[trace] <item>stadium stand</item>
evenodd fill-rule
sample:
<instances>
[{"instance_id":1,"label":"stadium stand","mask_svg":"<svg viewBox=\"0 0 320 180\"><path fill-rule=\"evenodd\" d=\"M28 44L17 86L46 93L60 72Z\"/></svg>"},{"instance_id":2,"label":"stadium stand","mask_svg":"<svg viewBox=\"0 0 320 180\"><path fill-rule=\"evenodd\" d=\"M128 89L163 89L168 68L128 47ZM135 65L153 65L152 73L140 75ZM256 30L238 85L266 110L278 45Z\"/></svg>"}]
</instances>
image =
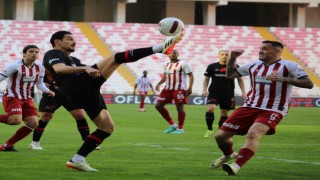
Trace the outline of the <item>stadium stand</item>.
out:
<instances>
[{"instance_id":1,"label":"stadium stand","mask_svg":"<svg viewBox=\"0 0 320 180\"><path fill-rule=\"evenodd\" d=\"M8 62L15 60L20 59L23 47L28 44L35 44L41 49L40 59L42 59L44 52L51 49L50 38L52 33L56 31L62 30L71 31L76 38L77 43L76 50L72 55L82 60L82 63L86 64L91 65L103 58L96 50L89 41L77 27L74 22L67 22L45 21L20 21L4 20L0 20L0 68L3 69ZM132 92L132 89L126 80L116 72L104 86L102 90L106 92L110 92L127 93L128 91ZM5 83L1 83L0 89L3 91L5 88ZM123 86L128 88L117 88ZM114 86L118 84L120 86Z\"/></svg>"},{"instance_id":2,"label":"stadium stand","mask_svg":"<svg viewBox=\"0 0 320 180\"><path fill-rule=\"evenodd\" d=\"M247 63L257 58L260 44L264 39L254 27L240 26L210 26L188 25L185 28L185 37L182 43L177 45L182 60L186 60L193 68L195 77L194 94L199 95L202 93L202 88L203 74L206 68L209 64L217 61L217 55L219 50L224 49L228 50L236 48L245 49L245 52L238 61L239 65ZM73 55L80 58L84 64L90 65L103 58L92 44L76 25L76 23L72 22L40 21L22 21L0 20L0 37L2 40L0 43L0 68L2 68L10 61L21 58L21 49L27 44L37 44L43 53L51 48L49 40L52 33L59 30L65 30L73 32L77 41L76 51ZM157 25L153 24L125 23L100 23L94 22L90 24L95 31L108 47L115 52L135 48L144 47L160 43L164 40L165 36L161 35L157 29ZM311 29L287 28L270 28L270 31L289 47L292 52L311 69L319 75L320 69L319 63L320 51L319 53L320 30L315 28ZM141 75L142 70L149 70L149 76L152 80L154 85L158 81L162 75L163 65L168 59L165 55L160 54L156 54L134 63L124 65L130 70L129 77L132 73L137 77ZM101 89L103 93L115 93L119 94L128 93L132 93L133 87L126 79L125 75L115 72ZM320 89L317 87L310 91L305 89L294 88L292 96L309 97L320 96ZM240 89L236 82L236 95L240 95ZM245 78L246 88L248 91L250 85L247 78ZM3 90L5 83L1 83L0 89Z\"/></svg>"},{"instance_id":3,"label":"stadium stand","mask_svg":"<svg viewBox=\"0 0 320 180\"><path fill-rule=\"evenodd\" d=\"M319 46L320 38L320 28L294 28L274 27L268 28L286 47L303 65L311 70L315 74L318 81L320 76L320 44ZM311 90L300 88L294 88L293 91L292 96L305 97L320 97L320 89L317 85Z\"/></svg>"},{"instance_id":4,"label":"stadium stand","mask_svg":"<svg viewBox=\"0 0 320 180\"><path fill-rule=\"evenodd\" d=\"M187 61L193 67L195 78L195 82L193 90L195 94L200 95L202 92L202 86L203 74L207 66L208 65L216 61L218 52L221 49L226 49L241 48L246 50L239 64L244 64L257 57L255 49L258 49L262 40L261 36L251 27L221 26L203 26L189 25L185 27L185 37L182 43L178 44L177 47L180 53L180 58ZM121 51L127 49L148 46L162 42L165 37L158 32L156 24L141 24L127 23L123 24L105 23L92 23L93 27L105 41L113 51ZM162 69L163 65L168 59L165 55L157 54L140 61L127 65L135 74L140 75L142 70L144 69L148 70L155 83L159 80L162 74ZM240 90L238 87L236 93L240 95Z\"/></svg>"},{"instance_id":5,"label":"stadium stand","mask_svg":"<svg viewBox=\"0 0 320 180\"><path fill-rule=\"evenodd\" d=\"M277 28L273 27L269 29L281 40L281 41L285 43L286 47L290 49L290 51L294 53L299 59L302 62L315 73L320 77L320 29L318 28Z\"/></svg>"}]
</instances>

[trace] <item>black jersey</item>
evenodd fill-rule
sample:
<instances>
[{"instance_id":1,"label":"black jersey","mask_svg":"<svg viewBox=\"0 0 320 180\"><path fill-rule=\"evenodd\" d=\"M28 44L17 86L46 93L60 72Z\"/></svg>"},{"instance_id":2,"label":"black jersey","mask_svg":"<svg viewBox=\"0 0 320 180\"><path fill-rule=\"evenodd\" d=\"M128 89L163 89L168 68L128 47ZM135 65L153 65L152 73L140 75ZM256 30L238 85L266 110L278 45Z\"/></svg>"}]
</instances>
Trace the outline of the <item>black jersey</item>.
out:
<instances>
[{"instance_id":1,"label":"black jersey","mask_svg":"<svg viewBox=\"0 0 320 180\"><path fill-rule=\"evenodd\" d=\"M82 64L81 64L80 60L74 57L69 56L63 52L62 51L53 49L46 52L43 59L43 64L46 70L46 83L48 83L51 85L56 85L60 89L68 90L73 89L82 88L80 87L82 84L77 82L81 79L80 78L76 78L80 75L80 73L70 74L57 74L52 67L54 65L60 63L62 63L68 66L86 66Z\"/></svg>"},{"instance_id":2,"label":"black jersey","mask_svg":"<svg viewBox=\"0 0 320 180\"><path fill-rule=\"evenodd\" d=\"M205 73L204 72L204 76L211 78L211 83L209 87L209 93L213 93L215 96L232 97L234 96L234 90L235 88L234 79L227 78L226 75L226 65L221 65L218 61L217 63L213 63L208 66Z\"/></svg>"}]
</instances>

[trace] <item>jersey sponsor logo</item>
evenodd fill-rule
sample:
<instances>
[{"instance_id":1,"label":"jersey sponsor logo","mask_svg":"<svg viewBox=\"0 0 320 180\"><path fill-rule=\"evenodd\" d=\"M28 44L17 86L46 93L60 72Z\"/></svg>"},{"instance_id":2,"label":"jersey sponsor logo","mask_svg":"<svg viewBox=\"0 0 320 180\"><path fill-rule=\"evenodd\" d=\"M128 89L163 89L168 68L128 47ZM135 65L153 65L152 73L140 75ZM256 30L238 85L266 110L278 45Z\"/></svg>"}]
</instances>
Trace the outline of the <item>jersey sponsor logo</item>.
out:
<instances>
[{"instance_id":1,"label":"jersey sponsor logo","mask_svg":"<svg viewBox=\"0 0 320 180\"><path fill-rule=\"evenodd\" d=\"M50 64L55 61L59 61L61 59L57 58L54 58L49 60L49 64Z\"/></svg>"},{"instance_id":2,"label":"jersey sponsor logo","mask_svg":"<svg viewBox=\"0 0 320 180\"><path fill-rule=\"evenodd\" d=\"M268 85L272 84L272 81L266 79L268 78L265 76L256 76L256 84L263 84Z\"/></svg>"},{"instance_id":3,"label":"jersey sponsor logo","mask_svg":"<svg viewBox=\"0 0 320 180\"><path fill-rule=\"evenodd\" d=\"M216 77L226 77L226 74L215 74Z\"/></svg>"},{"instance_id":4,"label":"jersey sponsor logo","mask_svg":"<svg viewBox=\"0 0 320 180\"><path fill-rule=\"evenodd\" d=\"M233 129L239 129L240 127L240 125L234 125L230 123L223 123L223 126Z\"/></svg>"},{"instance_id":5,"label":"jersey sponsor logo","mask_svg":"<svg viewBox=\"0 0 320 180\"><path fill-rule=\"evenodd\" d=\"M164 98L158 97L157 100L164 101L166 99Z\"/></svg>"},{"instance_id":6,"label":"jersey sponsor logo","mask_svg":"<svg viewBox=\"0 0 320 180\"><path fill-rule=\"evenodd\" d=\"M31 77L26 76L24 77L23 77L22 81L25 82L34 82L36 78L36 76L29 76Z\"/></svg>"},{"instance_id":7,"label":"jersey sponsor logo","mask_svg":"<svg viewBox=\"0 0 320 180\"><path fill-rule=\"evenodd\" d=\"M21 112L22 110L22 108L13 108L12 107L11 112Z\"/></svg>"}]
</instances>

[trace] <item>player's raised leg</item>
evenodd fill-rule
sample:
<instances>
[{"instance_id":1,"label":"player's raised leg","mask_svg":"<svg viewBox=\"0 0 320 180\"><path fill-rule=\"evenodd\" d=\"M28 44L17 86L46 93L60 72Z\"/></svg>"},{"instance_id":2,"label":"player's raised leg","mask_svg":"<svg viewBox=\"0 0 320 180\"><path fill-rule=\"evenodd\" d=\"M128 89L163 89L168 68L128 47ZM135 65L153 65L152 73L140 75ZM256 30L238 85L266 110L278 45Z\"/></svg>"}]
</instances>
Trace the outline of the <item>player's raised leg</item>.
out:
<instances>
[{"instance_id":1,"label":"player's raised leg","mask_svg":"<svg viewBox=\"0 0 320 180\"><path fill-rule=\"evenodd\" d=\"M172 37L167 39L166 41L161 44L158 44L151 47L141 48L136 49L128 50L124 52L119 52L113 55L109 56L103 60L97 63L97 67L101 72L102 76L107 80L116 69L123 63L127 63L134 62L140 59L156 53L162 53L166 54L173 50L174 46L181 41L184 35L183 32L182 32Z\"/></svg>"}]
</instances>

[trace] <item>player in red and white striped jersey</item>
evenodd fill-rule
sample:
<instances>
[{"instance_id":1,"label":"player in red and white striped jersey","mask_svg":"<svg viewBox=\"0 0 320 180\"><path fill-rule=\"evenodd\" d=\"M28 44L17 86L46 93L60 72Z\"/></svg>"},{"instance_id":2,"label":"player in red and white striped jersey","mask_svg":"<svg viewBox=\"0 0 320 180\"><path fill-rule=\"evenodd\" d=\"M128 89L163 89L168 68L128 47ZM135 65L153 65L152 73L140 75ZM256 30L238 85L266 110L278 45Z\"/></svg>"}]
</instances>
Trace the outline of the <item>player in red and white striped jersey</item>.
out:
<instances>
[{"instance_id":1,"label":"player in red and white striped jersey","mask_svg":"<svg viewBox=\"0 0 320 180\"><path fill-rule=\"evenodd\" d=\"M253 156L257 149L261 138L265 135L270 135L275 133L277 125L288 112L291 91L293 86L304 88L313 88L313 83L308 77L308 75L301 66L294 62L281 59L283 49L283 45L279 42L275 41L263 41L259 53L259 60L245 65L238 68L235 65L236 58L242 54L243 50L235 50L231 52L231 58L228 63L227 68L227 77L232 78L236 78L242 76L250 76L251 90L247 93L247 97L242 107L233 112L233 113L222 126L215 136L218 146L224 155L213 162L211 166L215 168L222 166L225 171L230 175L236 175L242 166ZM236 135L243 135L247 134L245 143L239 151L237 155L233 150L232 136ZM235 162L227 165L226 161L236 158Z\"/></svg>"},{"instance_id":2,"label":"player in red and white striped jersey","mask_svg":"<svg viewBox=\"0 0 320 180\"><path fill-rule=\"evenodd\" d=\"M23 59L14 62L8 65L0 74L0 82L8 78L7 82L7 86L3 96L3 106L5 110L6 114L0 115L0 122L11 125L15 125L20 124L23 119L25 122L25 126L21 127L6 143L0 146L0 151L16 151L13 147L14 144L25 137L33 131L33 129L37 127L38 119L38 113L31 96L31 89L33 85L36 85L40 90L53 96L54 96L54 92L50 91L43 82L43 77L45 72L44 68L40 63L35 61L39 55L39 48L34 45L27 45L23 50Z\"/></svg>"},{"instance_id":3,"label":"player in red and white striped jersey","mask_svg":"<svg viewBox=\"0 0 320 180\"><path fill-rule=\"evenodd\" d=\"M165 64L164 71L164 75L162 79L158 83L156 86L156 90L159 91L159 86L165 82L166 84L164 88L161 92L157 99L156 108L162 116L170 125L168 129L163 132L165 133L180 134L184 133L183 127L186 115L184 108L184 104L187 104L188 100L188 95L192 94L192 88L194 80L193 74L191 69L189 65L184 61L178 59L179 54L177 50L173 50L171 54L168 54L170 61ZM169 103L172 103L173 100L175 104L178 112L178 126L171 117L168 111L164 106ZM187 80L189 77L189 87L187 87Z\"/></svg>"},{"instance_id":4,"label":"player in red and white striped jersey","mask_svg":"<svg viewBox=\"0 0 320 180\"><path fill-rule=\"evenodd\" d=\"M144 106L144 102L146 95L147 97L147 93L149 89L149 86L153 92L154 95L155 93L155 92L152 85L151 81L147 76L148 73L145 69L143 72L143 75L137 78L135 82L134 90L133 94L135 95L137 87L140 97L140 103L139 112L144 112L146 111Z\"/></svg>"}]
</instances>

